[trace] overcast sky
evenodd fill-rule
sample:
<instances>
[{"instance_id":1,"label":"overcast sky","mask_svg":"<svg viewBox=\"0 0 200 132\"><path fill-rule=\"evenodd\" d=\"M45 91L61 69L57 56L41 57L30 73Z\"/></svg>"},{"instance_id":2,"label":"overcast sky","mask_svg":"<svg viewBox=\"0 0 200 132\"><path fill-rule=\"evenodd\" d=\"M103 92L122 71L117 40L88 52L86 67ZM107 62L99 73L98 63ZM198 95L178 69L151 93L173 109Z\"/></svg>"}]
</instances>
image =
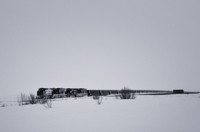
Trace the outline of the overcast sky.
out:
<instances>
[{"instance_id":1,"label":"overcast sky","mask_svg":"<svg viewBox=\"0 0 200 132\"><path fill-rule=\"evenodd\" d=\"M84 87L90 89L120 89L124 86L134 89L165 90L182 89L190 91L200 91L200 6L200 0L194 0L120 0L53 0L0 0L0 95L15 95L19 93L36 93L39 87Z\"/></svg>"}]
</instances>

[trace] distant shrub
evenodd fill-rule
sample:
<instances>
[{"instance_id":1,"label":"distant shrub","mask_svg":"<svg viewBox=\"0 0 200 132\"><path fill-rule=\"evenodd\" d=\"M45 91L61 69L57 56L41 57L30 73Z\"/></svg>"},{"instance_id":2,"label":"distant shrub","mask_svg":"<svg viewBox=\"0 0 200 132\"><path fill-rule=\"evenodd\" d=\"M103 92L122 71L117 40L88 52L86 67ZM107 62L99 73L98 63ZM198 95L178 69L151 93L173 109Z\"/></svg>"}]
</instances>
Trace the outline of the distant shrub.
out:
<instances>
[{"instance_id":1,"label":"distant shrub","mask_svg":"<svg viewBox=\"0 0 200 132\"><path fill-rule=\"evenodd\" d=\"M25 105L29 104L28 97L28 96L23 93L22 93L18 96L17 97L17 101L19 106L24 105Z\"/></svg>"},{"instance_id":2,"label":"distant shrub","mask_svg":"<svg viewBox=\"0 0 200 132\"><path fill-rule=\"evenodd\" d=\"M96 100L98 105L100 105L102 102L103 97L101 96L93 96L93 99Z\"/></svg>"},{"instance_id":3,"label":"distant shrub","mask_svg":"<svg viewBox=\"0 0 200 132\"><path fill-rule=\"evenodd\" d=\"M44 104L45 108L52 108L52 99L44 99L43 106Z\"/></svg>"},{"instance_id":4,"label":"distant shrub","mask_svg":"<svg viewBox=\"0 0 200 132\"><path fill-rule=\"evenodd\" d=\"M41 99L37 99L37 103L44 105L45 108L52 108L52 99L51 98L47 99L49 98L45 98Z\"/></svg>"},{"instance_id":5,"label":"distant shrub","mask_svg":"<svg viewBox=\"0 0 200 132\"><path fill-rule=\"evenodd\" d=\"M19 94L21 95L17 95L17 101L19 106L24 105L32 104L36 104L37 102L36 96L33 94L27 95L23 93Z\"/></svg>"},{"instance_id":6,"label":"distant shrub","mask_svg":"<svg viewBox=\"0 0 200 132\"><path fill-rule=\"evenodd\" d=\"M37 103L36 96L34 94L30 94L28 97L29 103L32 104L36 104Z\"/></svg>"},{"instance_id":7,"label":"distant shrub","mask_svg":"<svg viewBox=\"0 0 200 132\"><path fill-rule=\"evenodd\" d=\"M45 98L43 99L37 99L37 102L40 104L44 104L49 100Z\"/></svg>"},{"instance_id":8,"label":"distant shrub","mask_svg":"<svg viewBox=\"0 0 200 132\"><path fill-rule=\"evenodd\" d=\"M131 93L131 95L130 99L135 99L136 98L135 93Z\"/></svg>"},{"instance_id":9,"label":"distant shrub","mask_svg":"<svg viewBox=\"0 0 200 132\"><path fill-rule=\"evenodd\" d=\"M130 89L126 87L125 87L121 89L121 99L130 99L131 97L131 89Z\"/></svg>"},{"instance_id":10,"label":"distant shrub","mask_svg":"<svg viewBox=\"0 0 200 132\"><path fill-rule=\"evenodd\" d=\"M100 96L97 101L97 104L100 105L101 105L103 97L101 96Z\"/></svg>"}]
</instances>

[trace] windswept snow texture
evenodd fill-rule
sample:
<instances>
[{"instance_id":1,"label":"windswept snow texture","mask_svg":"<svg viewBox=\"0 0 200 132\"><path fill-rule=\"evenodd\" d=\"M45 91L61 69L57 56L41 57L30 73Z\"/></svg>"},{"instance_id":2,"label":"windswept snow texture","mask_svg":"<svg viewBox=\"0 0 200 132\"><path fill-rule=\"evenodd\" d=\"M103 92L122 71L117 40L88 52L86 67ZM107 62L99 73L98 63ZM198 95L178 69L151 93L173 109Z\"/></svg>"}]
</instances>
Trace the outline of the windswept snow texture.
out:
<instances>
[{"instance_id":1,"label":"windswept snow texture","mask_svg":"<svg viewBox=\"0 0 200 132\"><path fill-rule=\"evenodd\" d=\"M200 100L199 95L177 95L155 96L137 96L137 98L132 100L127 100L115 99L111 97L104 97L101 105L97 105L97 102L91 98L87 97L88 98L68 99L62 99L55 101L53 101L52 106L54 108L46 108L42 105L38 104L34 105L20 106L16 106L16 105L4 107L0 107L0 132L68 132L129 132L200 132L200 126L199 124L200 120Z\"/></svg>"}]
</instances>

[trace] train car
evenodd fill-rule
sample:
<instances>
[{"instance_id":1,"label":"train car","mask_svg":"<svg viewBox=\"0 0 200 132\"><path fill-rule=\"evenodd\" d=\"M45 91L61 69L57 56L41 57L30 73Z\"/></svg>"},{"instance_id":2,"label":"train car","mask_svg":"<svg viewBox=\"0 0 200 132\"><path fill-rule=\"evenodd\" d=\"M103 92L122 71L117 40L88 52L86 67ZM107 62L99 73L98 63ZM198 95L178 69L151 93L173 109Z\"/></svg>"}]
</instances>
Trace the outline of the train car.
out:
<instances>
[{"instance_id":1,"label":"train car","mask_svg":"<svg viewBox=\"0 0 200 132\"><path fill-rule=\"evenodd\" d=\"M183 94L184 92L184 90L182 89L177 89L173 90L173 93L176 94Z\"/></svg>"},{"instance_id":2,"label":"train car","mask_svg":"<svg viewBox=\"0 0 200 132\"><path fill-rule=\"evenodd\" d=\"M101 96L106 96L110 94L110 90L100 90Z\"/></svg>"},{"instance_id":3,"label":"train car","mask_svg":"<svg viewBox=\"0 0 200 132\"><path fill-rule=\"evenodd\" d=\"M133 93L136 93L136 90L132 90L129 92Z\"/></svg>"},{"instance_id":4,"label":"train car","mask_svg":"<svg viewBox=\"0 0 200 132\"><path fill-rule=\"evenodd\" d=\"M89 95L87 93L87 89L85 88L78 88L76 93L75 97L83 97Z\"/></svg>"},{"instance_id":5,"label":"train car","mask_svg":"<svg viewBox=\"0 0 200 132\"><path fill-rule=\"evenodd\" d=\"M110 90L110 94L118 94L118 90Z\"/></svg>"},{"instance_id":6,"label":"train car","mask_svg":"<svg viewBox=\"0 0 200 132\"><path fill-rule=\"evenodd\" d=\"M87 90L88 96L100 96L101 95L100 90Z\"/></svg>"},{"instance_id":7,"label":"train car","mask_svg":"<svg viewBox=\"0 0 200 132\"><path fill-rule=\"evenodd\" d=\"M65 91L67 90L64 88L55 88L53 89L53 93L52 97L55 98L62 98L66 97Z\"/></svg>"},{"instance_id":8,"label":"train car","mask_svg":"<svg viewBox=\"0 0 200 132\"><path fill-rule=\"evenodd\" d=\"M87 89L85 88L66 88L66 89L65 93L67 97L83 97L89 95L87 93Z\"/></svg>"},{"instance_id":9,"label":"train car","mask_svg":"<svg viewBox=\"0 0 200 132\"><path fill-rule=\"evenodd\" d=\"M79 88L66 88L66 89L65 93L66 97L75 97L77 93L78 89Z\"/></svg>"}]
</instances>

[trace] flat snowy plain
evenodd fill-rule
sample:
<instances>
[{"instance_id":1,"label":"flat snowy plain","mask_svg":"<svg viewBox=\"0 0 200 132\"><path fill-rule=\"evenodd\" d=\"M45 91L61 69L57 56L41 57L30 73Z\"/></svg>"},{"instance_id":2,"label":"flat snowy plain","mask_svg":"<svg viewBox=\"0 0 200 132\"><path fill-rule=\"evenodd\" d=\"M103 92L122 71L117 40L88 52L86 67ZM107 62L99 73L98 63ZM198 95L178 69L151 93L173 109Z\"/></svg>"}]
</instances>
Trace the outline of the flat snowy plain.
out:
<instances>
[{"instance_id":1,"label":"flat snowy plain","mask_svg":"<svg viewBox=\"0 0 200 132\"><path fill-rule=\"evenodd\" d=\"M104 97L101 105L98 105L96 101L89 97L80 98L76 99L71 98L63 99L59 99L52 102L52 108L46 108L40 104L33 105L19 106L14 102L5 101L7 98L0 98L1 104L6 104L6 107L0 107L0 132L70 132L138 132L200 132L200 94L196 94L194 95L163 95L161 96L137 95L135 99L126 100L116 99L112 97Z\"/></svg>"}]
</instances>

